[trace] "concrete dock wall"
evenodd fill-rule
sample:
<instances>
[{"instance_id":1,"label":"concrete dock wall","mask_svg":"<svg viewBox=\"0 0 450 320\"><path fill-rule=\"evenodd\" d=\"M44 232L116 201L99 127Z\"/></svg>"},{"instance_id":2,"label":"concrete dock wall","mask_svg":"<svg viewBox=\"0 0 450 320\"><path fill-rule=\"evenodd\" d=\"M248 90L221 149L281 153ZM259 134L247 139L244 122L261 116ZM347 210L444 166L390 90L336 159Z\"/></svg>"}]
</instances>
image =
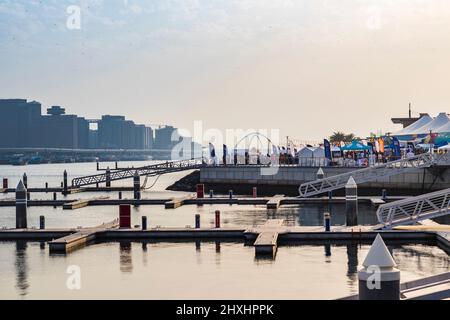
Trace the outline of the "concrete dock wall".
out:
<instances>
[{"instance_id":1,"label":"concrete dock wall","mask_svg":"<svg viewBox=\"0 0 450 320\"><path fill-rule=\"evenodd\" d=\"M209 167L201 168L200 173L200 179L201 183L210 184L232 184L286 186L298 186L302 183L315 180L318 167L280 167L277 173L273 175L261 175L261 167L253 166L230 166L228 167ZM361 184L360 187L365 188L408 189L423 190L438 190L446 188L450 188L450 170L446 167L439 166L424 169L420 169L389 177L383 178L367 183ZM361 168L325 167L323 169L326 177L348 172Z\"/></svg>"}]
</instances>

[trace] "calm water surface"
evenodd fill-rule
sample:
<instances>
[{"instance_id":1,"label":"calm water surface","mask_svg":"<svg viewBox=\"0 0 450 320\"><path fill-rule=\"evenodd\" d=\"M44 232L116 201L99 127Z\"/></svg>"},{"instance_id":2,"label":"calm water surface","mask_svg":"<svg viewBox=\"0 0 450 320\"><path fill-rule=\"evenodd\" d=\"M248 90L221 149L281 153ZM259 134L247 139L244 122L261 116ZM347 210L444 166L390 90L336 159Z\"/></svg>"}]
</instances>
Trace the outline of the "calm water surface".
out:
<instances>
[{"instance_id":1,"label":"calm water surface","mask_svg":"<svg viewBox=\"0 0 450 320\"><path fill-rule=\"evenodd\" d=\"M367 244L300 245L280 246L275 260L262 260L254 258L254 248L239 242L160 242L156 243L126 242L101 243L93 244L65 256L50 256L47 244L36 242L0 242L0 299L42 298L47 299L113 298L130 299L218 299L224 298L253 299L329 299L355 293L357 286L357 272L369 248ZM202 226L212 226L214 222L214 210L221 209L223 226L245 226L261 224L272 218L283 218L288 225L322 225L323 211L331 209L333 225L345 225L345 205L323 206L284 206L276 211L266 210L265 206L238 206L220 205L215 206L184 206L174 210L165 210L163 206L143 206L133 209L133 224L140 224L142 214L148 217L150 226L164 226L181 227L194 224L194 215L200 212ZM421 244L392 244L390 248L402 272L402 280L408 280L449 270L450 259L446 253L434 246ZM119 210L114 206L90 207L72 211L48 207L29 207L29 226L38 226L38 216L45 215L47 227L93 226L117 218ZM9 177L10 186L15 186L25 171L28 177L30 187L43 187L47 181L50 186L59 186L65 168L71 177L95 173L95 163L79 164L51 164L21 167L0 166L0 177ZM166 187L187 173L175 173L162 176L151 189L143 193L142 198L161 198L179 196L185 193L166 191ZM81 267L81 290L69 290L66 285L68 275L66 271L71 264ZM14 227L15 208L0 208L0 227ZM376 222L374 209L369 206L359 206L359 223L371 224ZM81 193L68 196L68 198L80 198L104 195L116 198L118 193ZM37 199L50 199L52 194L38 193L31 196ZM131 181L113 182L113 185L131 185ZM10 194L0 195L3 199L14 196ZM143 163L135 162L128 165L139 166ZM124 197L133 197L131 193L124 193ZM148 185L154 182L151 178Z\"/></svg>"}]
</instances>

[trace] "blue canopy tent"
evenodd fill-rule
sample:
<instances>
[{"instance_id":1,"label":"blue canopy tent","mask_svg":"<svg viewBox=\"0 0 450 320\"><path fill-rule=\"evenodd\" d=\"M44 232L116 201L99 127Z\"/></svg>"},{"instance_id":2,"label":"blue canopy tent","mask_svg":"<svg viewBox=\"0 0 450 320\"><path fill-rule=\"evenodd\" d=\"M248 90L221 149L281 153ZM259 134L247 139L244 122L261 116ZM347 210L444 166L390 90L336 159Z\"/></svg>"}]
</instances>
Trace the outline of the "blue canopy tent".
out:
<instances>
[{"instance_id":1,"label":"blue canopy tent","mask_svg":"<svg viewBox=\"0 0 450 320\"><path fill-rule=\"evenodd\" d=\"M346 145L342 147L341 148L342 151L367 151L371 150L371 147L364 145L360 142L355 140L356 141L352 141L352 143L348 145Z\"/></svg>"}]
</instances>

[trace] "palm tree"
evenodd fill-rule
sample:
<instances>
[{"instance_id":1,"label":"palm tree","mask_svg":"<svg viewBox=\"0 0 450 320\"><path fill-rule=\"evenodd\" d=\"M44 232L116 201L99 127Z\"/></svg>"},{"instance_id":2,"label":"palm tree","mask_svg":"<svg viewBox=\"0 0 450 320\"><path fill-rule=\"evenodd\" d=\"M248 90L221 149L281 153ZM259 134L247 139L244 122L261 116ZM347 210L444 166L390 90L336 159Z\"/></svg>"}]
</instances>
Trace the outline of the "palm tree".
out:
<instances>
[{"instance_id":1,"label":"palm tree","mask_svg":"<svg viewBox=\"0 0 450 320\"><path fill-rule=\"evenodd\" d=\"M333 132L333 135L330 136L330 142L333 144L339 144L342 142L346 143L350 143L354 140L357 139L353 133L347 134L339 131L337 132Z\"/></svg>"}]
</instances>

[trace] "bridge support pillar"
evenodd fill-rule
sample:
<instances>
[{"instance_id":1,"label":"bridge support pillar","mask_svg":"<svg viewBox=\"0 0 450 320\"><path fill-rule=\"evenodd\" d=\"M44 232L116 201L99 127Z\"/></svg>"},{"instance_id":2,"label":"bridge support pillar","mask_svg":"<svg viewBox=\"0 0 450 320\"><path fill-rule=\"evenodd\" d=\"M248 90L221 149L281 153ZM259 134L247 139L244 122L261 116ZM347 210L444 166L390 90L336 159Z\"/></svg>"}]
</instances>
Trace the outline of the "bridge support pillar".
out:
<instances>
[{"instance_id":1,"label":"bridge support pillar","mask_svg":"<svg viewBox=\"0 0 450 320\"><path fill-rule=\"evenodd\" d=\"M27 227L27 190L22 181L19 181L16 191L15 198L16 196L16 229L26 229Z\"/></svg>"},{"instance_id":2,"label":"bridge support pillar","mask_svg":"<svg viewBox=\"0 0 450 320\"><path fill-rule=\"evenodd\" d=\"M357 225L358 215L358 204L357 189L357 185L355 181L351 175L345 187L346 197L346 222L347 226L353 226Z\"/></svg>"},{"instance_id":3,"label":"bridge support pillar","mask_svg":"<svg viewBox=\"0 0 450 320\"><path fill-rule=\"evenodd\" d=\"M363 268L358 273L359 300L400 300L400 271L395 268L396 264L392 256L388 250L380 234L378 234L369 251L363 263Z\"/></svg>"},{"instance_id":4,"label":"bridge support pillar","mask_svg":"<svg viewBox=\"0 0 450 320\"><path fill-rule=\"evenodd\" d=\"M107 167L106 172L106 187L111 187L111 172L109 167Z\"/></svg>"},{"instance_id":5,"label":"bridge support pillar","mask_svg":"<svg viewBox=\"0 0 450 320\"><path fill-rule=\"evenodd\" d=\"M140 196L140 177L137 171L136 170L133 179L133 184L134 198L135 200L139 200Z\"/></svg>"}]
</instances>

